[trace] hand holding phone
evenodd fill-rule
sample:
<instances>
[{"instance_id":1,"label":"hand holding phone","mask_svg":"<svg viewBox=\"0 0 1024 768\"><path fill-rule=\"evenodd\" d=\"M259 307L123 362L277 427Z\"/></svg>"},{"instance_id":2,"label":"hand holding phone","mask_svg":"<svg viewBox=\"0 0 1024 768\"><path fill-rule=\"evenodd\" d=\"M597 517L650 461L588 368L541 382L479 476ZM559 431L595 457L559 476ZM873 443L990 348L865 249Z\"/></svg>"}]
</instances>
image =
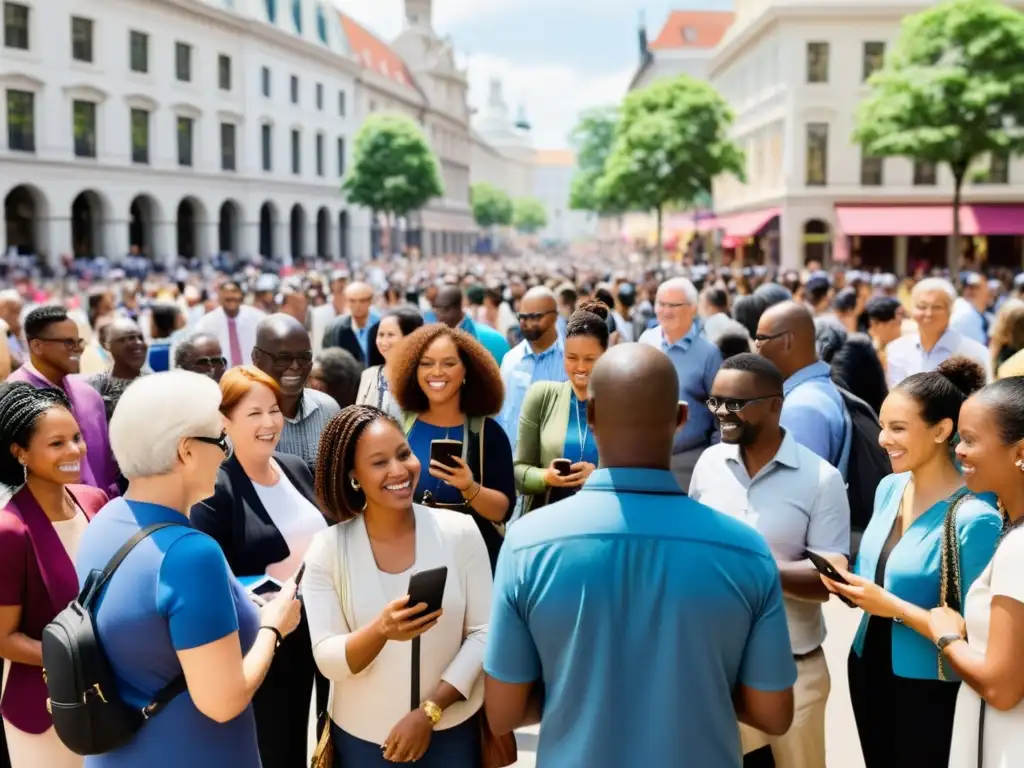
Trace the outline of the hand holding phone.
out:
<instances>
[{"instance_id":1,"label":"hand holding phone","mask_svg":"<svg viewBox=\"0 0 1024 768\"><path fill-rule=\"evenodd\" d=\"M409 594L389 603L380 616L379 623L381 634L388 640L407 641L419 636L432 628L443 613L441 607L447 575L447 567L442 567L414 574L410 580Z\"/></svg>"},{"instance_id":2,"label":"hand holding phone","mask_svg":"<svg viewBox=\"0 0 1024 768\"><path fill-rule=\"evenodd\" d=\"M827 559L814 552L808 550L803 554L812 564L819 573L829 579L840 584L849 586L849 582L839 572ZM857 607L850 599L843 595L837 594L836 596L843 602L850 607Z\"/></svg>"},{"instance_id":3,"label":"hand holding phone","mask_svg":"<svg viewBox=\"0 0 1024 768\"><path fill-rule=\"evenodd\" d=\"M438 462L444 466L454 469L458 468L458 464L454 461L454 457L461 457L462 451L462 442L458 440L449 439L431 440L430 449L430 460Z\"/></svg>"}]
</instances>

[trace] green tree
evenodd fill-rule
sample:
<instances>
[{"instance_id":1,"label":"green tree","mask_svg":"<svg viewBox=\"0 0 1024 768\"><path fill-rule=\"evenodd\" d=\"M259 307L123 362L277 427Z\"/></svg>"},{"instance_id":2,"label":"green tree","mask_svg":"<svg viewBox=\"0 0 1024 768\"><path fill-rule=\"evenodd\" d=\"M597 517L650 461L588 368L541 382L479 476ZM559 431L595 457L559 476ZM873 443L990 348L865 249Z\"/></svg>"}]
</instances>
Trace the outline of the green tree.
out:
<instances>
[{"instance_id":1,"label":"green tree","mask_svg":"<svg viewBox=\"0 0 1024 768\"><path fill-rule=\"evenodd\" d=\"M395 216L404 216L423 207L430 199L441 196L444 192L439 165L417 123L402 115L380 113L369 115L355 136L353 167L341 186L350 201L368 208L375 213L384 213L391 225Z\"/></svg>"},{"instance_id":2,"label":"green tree","mask_svg":"<svg viewBox=\"0 0 1024 768\"><path fill-rule=\"evenodd\" d=\"M481 228L488 229L494 226L507 226L512 224L513 214L513 204L507 193L489 184L483 183L478 183L471 186L470 199L475 221Z\"/></svg>"},{"instance_id":3,"label":"green tree","mask_svg":"<svg viewBox=\"0 0 1024 768\"><path fill-rule=\"evenodd\" d=\"M513 205L513 223L517 230L526 234L534 234L547 224L547 213L542 203L535 198L525 197L516 200Z\"/></svg>"},{"instance_id":4,"label":"green tree","mask_svg":"<svg viewBox=\"0 0 1024 768\"><path fill-rule=\"evenodd\" d=\"M720 94L709 84L684 75L673 79L659 81L641 90L631 92L624 100L612 150L597 186L598 197L606 201L615 201L624 209L655 211L657 216L657 249L661 253L663 216L666 206L691 207L710 194L713 178L728 172L743 180L745 160L742 150L727 136L733 120L732 112Z\"/></svg>"},{"instance_id":5,"label":"green tree","mask_svg":"<svg viewBox=\"0 0 1024 768\"><path fill-rule=\"evenodd\" d=\"M879 157L900 156L949 166L953 177L953 237L949 239L948 266L957 268L960 239L959 215L963 183L974 164L988 156L1008 156L1024 150L1024 16L997 0L949 0L904 19L900 35L881 68L869 78L870 93L858 107L854 139L868 155Z\"/></svg>"},{"instance_id":6,"label":"green tree","mask_svg":"<svg viewBox=\"0 0 1024 768\"><path fill-rule=\"evenodd\" d=\"M601 199L598 193L598 184L605 171L605 166L613 145L618 118L618 110L614 108L596 108L583 112L578 123L570 135L570 144L575 151L577 168L572 181L569 206L573 210L587 211L599 214L610 214L622 212L612 201Z\"/></svg>"}]
</instances>

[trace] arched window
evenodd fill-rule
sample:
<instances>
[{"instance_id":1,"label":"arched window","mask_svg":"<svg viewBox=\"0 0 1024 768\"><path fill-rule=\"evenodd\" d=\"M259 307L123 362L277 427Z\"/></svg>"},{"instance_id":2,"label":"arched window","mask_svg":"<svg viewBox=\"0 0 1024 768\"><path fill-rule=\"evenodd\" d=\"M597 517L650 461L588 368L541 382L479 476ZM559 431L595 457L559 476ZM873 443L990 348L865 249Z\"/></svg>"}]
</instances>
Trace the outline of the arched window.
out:
<instances>
[{"instance_id":1,"label":"arched window","mask_svg":"<svg viewBox=\"0 0 1024 768\"><path fill-rule=\"evenodd\" d=\"M320 41L325 45L328 43L326 17L322 5L318 5L316 11L316 20L317 34Z\"/></svg>"},{"instance_id":2,"label":"arched window","mask_svg":"<svg viewBox=\"0 0 1024 768\"><path fill-rule=\"evenodd\" d=\"M292 0L292 13L295 31L298 34L302 35L302 11L301 0Z\"/></svg>"},{"instance_id":3,"label":"arched window","mask_svg":"<svg viewBox=\"0 0 1024 768\"><path fill-rule=\"evenodd\" d=\"M277 8L276 0L264 0L267 19L271 24L276 24Z\"/></svg>"}]
</instances>

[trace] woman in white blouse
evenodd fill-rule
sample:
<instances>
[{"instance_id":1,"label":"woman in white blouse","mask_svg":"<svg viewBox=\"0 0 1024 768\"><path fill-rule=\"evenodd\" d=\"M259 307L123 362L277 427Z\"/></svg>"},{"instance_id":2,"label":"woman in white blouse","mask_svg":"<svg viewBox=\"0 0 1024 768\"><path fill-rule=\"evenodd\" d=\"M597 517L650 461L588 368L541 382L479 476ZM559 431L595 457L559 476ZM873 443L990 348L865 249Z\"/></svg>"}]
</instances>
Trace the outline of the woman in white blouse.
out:
<instances>
[{"instance_id":1,"label":"woman in white blouse","mask_svg":"<svg viewBox=\"0 0 1024 768\"><path fill-rule=\"evenodd\" d=\"M401 412L390 392L388 364L392 356L392 351L402 339L424 324L424 319L416 308L409 306L402 306L390 310L370 329L369 348L369 367L362 373L357 395L356 404L373 406L384 411L397 419L401 419Z\"/></svg>"},{"instance_id":2,"label":"woman in white blouse","mask_svg":"<svg viewBox=\"0 0 1024 768\"><path fill-rule=\"evenodd\" d=\"M226 432L235 452L219 469L214 495L192 508L190 518L192 525L217 540L233 573L242 580L268 575L283 583L295 575L314 536L329 526L318 507L309 470L301 458L275 452L283 427L279 386L270 376L253 366L228 369L221 380L221 411L226 420ZM329 685L322 676L318 677L310 648L308 625L304 616L296 631L282 643L266 678L253 701L262 768L292 768L306 763L310 702L315 676L319 713L326 707Z\"/></svg>"},{"instance_id":3,"label":"woman in white blouse","mask_svg":"<svg viewBox=\"0 0 1024 768\"><path fill-rule=\"evenodd\" d=\"M330 715L336 767L369 768L416 760L421 768L477 768L480 764L480 713L483 697L482 665L490 609L491 573L486 547L474 522L464 514L414 505L412 499L421 468L397 422L375 407L355 405L343 410L328 423L320 442L315 487L326 513L340 524L316 537L307 554L303 593L309 616L313 653L318 668L335 685ZM409 578L413 573L442 566L449 568L441 610L424 616L425 604L407 606ZM420 707L410 708L412 637L420 638Z\"/></svg>"}]
</instances>

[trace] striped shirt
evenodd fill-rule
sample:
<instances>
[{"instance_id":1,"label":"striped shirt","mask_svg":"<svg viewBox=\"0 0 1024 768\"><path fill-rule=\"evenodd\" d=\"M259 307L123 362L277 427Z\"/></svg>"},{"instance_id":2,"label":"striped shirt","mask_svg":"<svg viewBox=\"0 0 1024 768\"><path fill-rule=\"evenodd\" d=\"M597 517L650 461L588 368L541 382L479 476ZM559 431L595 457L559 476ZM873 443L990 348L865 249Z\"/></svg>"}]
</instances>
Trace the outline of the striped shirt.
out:
<instances>
[{"instance_id":1,"label":"striped shirt","mask_svg":"<svg viewBox=\"0 0 1024 768\"><path fill-rule=\"evenodd\" d=\"M497 418L509 438L514 456L518 434L518 424L522 405L527 391L533 383L544 381L563 382L567 380L564 359L564 347L563 338L559 335L553 345L539 354L533 352L528 341L524 340L505 355L501 365L501 370L505 391L503 408Z\"/></svg>"},{"instance_id":2,"label":"striped shirt","mask_svg":"<svg viewBox=\"0 0 1024 768\"><path fill-rule=\"evenodd\" d=\"M295 418L284 417L284 425L277 451L302 458L313 473L316 460L320 436L327 424L341 410L338 404L330 395L311 389L305 389Z\"/></svg>"}]
</instances>

